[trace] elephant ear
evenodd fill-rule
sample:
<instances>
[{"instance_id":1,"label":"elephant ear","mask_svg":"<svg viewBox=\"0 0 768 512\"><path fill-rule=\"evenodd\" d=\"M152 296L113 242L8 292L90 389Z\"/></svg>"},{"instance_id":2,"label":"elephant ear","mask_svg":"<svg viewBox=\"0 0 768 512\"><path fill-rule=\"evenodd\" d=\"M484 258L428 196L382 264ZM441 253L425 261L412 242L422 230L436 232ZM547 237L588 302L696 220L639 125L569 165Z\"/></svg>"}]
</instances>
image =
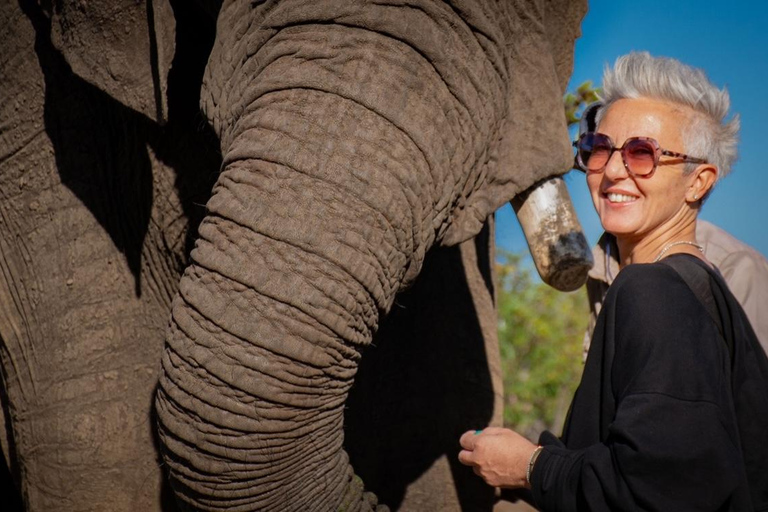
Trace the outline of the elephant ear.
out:
<instances>
[{"instance_id":1,"label":"elephant ear","mask_svg":"<svg viewBox=\"0 0 768 512\"><path fill-rule=\"evenodd\" d=\"M573 158L567 128L563 99L573 66L573 55L575 40L580 34L580 23L587 10L586 0L519 0L503 4L510 12L503 18L513 20L505 31L508 40L506 62L509 73L506 116L497 140L492 142L486 165L485 182L474 191L454 214L454 221L443 239L443 245L454 245L478 233L487 217L519 193L547 178L564 174L570 170Z\"/></svg>"},{"instance_id":2,"label":"elephant ear","mask_svg":"<svg viewBox=\"0 0 768 512\"><path fill-rule=\"evenodd\" d=\"M573 157L563 99L573 68L575 40L581 35L580 24L587 10L587 0L555 0L544 2L534 0L522 3L535 3L538 7L523 10L528 15L537 14L539 19L525 21L525 33L512 48L511 63L511 79L506 122L498 152L498 168L491 181L506 193L492 197L499 207L512 191L514 195L547 178L564 174L572 168Z\"/></svg>"},{"instance_id":3,"label":"elephant ear","mask_svg":"<svg viewBox=\"0 0 768 512\"><path fill-rule=\"evenodd\" d=\"M544 20L545 31L562 93L565 94L568 82L573 71L574 57L574 48L575 40L581 36L581 22L587 11L587 1L556 0L545 3L546 13Z\"/></svg>"},{"instance_id":4,"label":"elephant ear","mask_svg":"<svg viewBox=\"0 0 768 512\"><path fill-rule=\"evenodd\" d=\"M53 44L63 55L74 73L128 107L141 113L161 124L166 121L168 108L166 98L168 74L175 51L175 20L169 0L149 0L145 2L130 0L63 0L55 3L51 15L51 36Z\"/></svg>"}]
</instances>

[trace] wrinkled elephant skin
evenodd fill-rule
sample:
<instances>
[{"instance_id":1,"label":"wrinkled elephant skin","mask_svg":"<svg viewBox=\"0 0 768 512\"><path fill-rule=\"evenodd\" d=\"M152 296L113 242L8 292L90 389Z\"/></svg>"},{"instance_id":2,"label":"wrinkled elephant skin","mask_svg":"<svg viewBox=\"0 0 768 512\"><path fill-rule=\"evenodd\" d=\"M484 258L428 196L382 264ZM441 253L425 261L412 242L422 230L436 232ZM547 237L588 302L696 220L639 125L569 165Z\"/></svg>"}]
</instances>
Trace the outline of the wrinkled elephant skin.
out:
<instances>
[{"instance_id":1,"label":"wrinkled elephant skin","mask_svg":"<svg viewBox=\"0 0 768 512\"><path fill-rule=\"evenodd\" d=\"M0 49L0 244L0 360L2 364L0 446L28 511L176 511L175 499L163 477L152 410L170 306L220 163L217 139L199 115L200 80L213 39L214 24L177 5L176 37L167 42L177 53L172 72L162 71L163 82L152 83L146 5L130 1L123 11L117 2L55 2L55 12L45 12L35 0L0 2ZM89 53L100 53L99 72L105 60L114 65L111 77L132 90L106 91L97 87L113 84L88 80L72 70L87 66L92 57L84 56L73 67L65 56L76 53L84 38L97 37L87 42ZM6 479L0 494L0 509L11 512L21 507ZM164 127L143 112L155 113L155 90L168 93L161 105ZM138 43L137 48L112 48L111 29ZM112 29L98 23L115 15L121 13ZM170 10L155 2L159 15ZM151 62L171 66L161 56ZM125 72L137 72L126 82Z\"/></svg>"},{"instance_id":2,"label":"wrinkled elephant skin","mask_svg":"<svg viewBox=\"0 0 768 512\"><path fill-rule=\"evenodd\" d=\"M468 472L455 467L456 437L463 428L498 420L498 350L494 348L493 292L488 264L491 254L471 242L494 210L540 180L568 171L571 158L561 102L565 80L552 53L559 40L550 39L547 20L556 15L539 2L461 2L359 3L286 1L257 4L225 2L219 15L217 39L208 63L202 106L221 140L223 166L174 305L157 400L161 442L177 496L192 507L207 510L372 510L386 506L412 510L491 509L490 490L435 492L436 473L461 482ZM422 407L392 399L405 394L416 372L427 377L455 379L445 398L450 407ZM436 349L429 354L389 348L401 330L386 317L399 308L416 312L394 316L395 323L422 322L437 335L413 328L412 345ZM420 276L427 263L454 270L432 278L464 281L447 295L460 303L450 308L433 292L441 289ZM363 477L361 482L345 449L345 421L350 435L382 436L369 447L347 439L346 444ZM392 410L403 423L366 422L366 402L372 411ZM347 402L361 361L368 374ZM432 416L428 431L410 430L420 415ZM417 446L427 436L414 460L404 458L403 446ZM475 319L448 332L436 325L461 325L445 316ZM457 350L465 342L467 357L456 361L442 354ZM572 3L557 4L565 20ZM387 482L400 463L398 483ZM366 363L368 357L379 357L387 363ZM415 354L406 363L398 354Z\"/></svg>"},{"instance_id":3,"label":"wrinkled elephant skin","mask_svg":"<svg viewBox=\"0 0 768 512\"><path fill-rule=\"evenodd\" d=\"M0 444L27 510L171 511L176 510L492 510L497 495L456 459L461 431L501 421L501 387L493 282L493 211L522 193L520 205L540 205L533 187L568 171L571 156L562 103L585 2L564 0L352 1L329 0L59 1L16 0L0 4L0 48L0 192L0 361L2 365ZM536 236L532 251L547 255L543 272L555 286L573 286L573 262ZM531 234L552 222L532 212Z\"/></svg>"}]
</instances>

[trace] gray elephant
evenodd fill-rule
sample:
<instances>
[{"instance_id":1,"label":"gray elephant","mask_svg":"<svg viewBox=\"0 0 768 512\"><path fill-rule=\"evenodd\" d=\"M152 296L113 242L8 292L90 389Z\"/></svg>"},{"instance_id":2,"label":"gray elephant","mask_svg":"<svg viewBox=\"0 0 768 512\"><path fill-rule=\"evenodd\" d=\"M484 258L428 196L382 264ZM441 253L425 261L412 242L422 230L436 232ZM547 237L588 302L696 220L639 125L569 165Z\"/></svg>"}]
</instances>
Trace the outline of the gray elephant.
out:
<instances>
[{"instance_id":1,"label":"gray elephant","mask_svg":"<svg viewBox=\"0 0 768 512\"><path fill-rule=\"evenodd\" d=\"M571 159L561 100L585 3L562 0L358 2L327 0L204 3L111 1L39 3L24 0L2 4L0 140L0 314L3 452L28 510L172 510L176 505L201 510L490 510L498 497L456 459L458 434L469 428L500 421L501 403L493 287L493 211L543 180L567 172ZM545 230L565 239L577 237L566 223L553 230L551 218Z\"/></svg>"}]
</instances>

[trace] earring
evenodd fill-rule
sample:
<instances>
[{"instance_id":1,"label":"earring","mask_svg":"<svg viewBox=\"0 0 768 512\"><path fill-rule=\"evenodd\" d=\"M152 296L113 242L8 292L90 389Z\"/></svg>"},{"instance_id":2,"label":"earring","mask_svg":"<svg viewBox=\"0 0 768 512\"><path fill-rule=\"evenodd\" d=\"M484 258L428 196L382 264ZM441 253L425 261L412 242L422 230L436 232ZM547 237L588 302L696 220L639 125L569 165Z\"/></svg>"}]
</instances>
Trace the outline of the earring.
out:
<instances>
[{"instance_id":1,"label":"earring","mask_svg":"<svg viewBox=\"0 0 768 512\"><path fill-rule=\"evenodd\" d=\"M696 193L693 197L695 201L696 200L698 199L698 195Z\"/></svg>"}]
</instances>

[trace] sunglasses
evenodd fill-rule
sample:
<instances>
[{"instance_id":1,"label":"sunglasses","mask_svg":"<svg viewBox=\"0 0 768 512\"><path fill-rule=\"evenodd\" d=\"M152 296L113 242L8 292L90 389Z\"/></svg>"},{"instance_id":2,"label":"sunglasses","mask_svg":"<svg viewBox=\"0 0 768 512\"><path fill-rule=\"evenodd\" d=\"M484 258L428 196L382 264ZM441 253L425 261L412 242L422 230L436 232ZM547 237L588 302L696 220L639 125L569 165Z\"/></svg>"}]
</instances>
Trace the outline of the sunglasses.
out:
<instances>
[{"instance_id":1,"label":"sunglasses","mask_svg":"<svg viewBox=\"0 0 768 512\"><path fill-rule=\"evenodd\" d=\"M671 151L662 149L655 139L646 137L634 137L626 139L622 147L617 148L607 135L595 132L585 132L573 144L577 151L576 156L577 167L581 170L588 173L602 173L615 150L620 152L624 166L630 175L644 177L650 177L655 171L661 156L674 157L684 162L699 163L706 163L706 160Z\"/></svg>"}]
</instances>

